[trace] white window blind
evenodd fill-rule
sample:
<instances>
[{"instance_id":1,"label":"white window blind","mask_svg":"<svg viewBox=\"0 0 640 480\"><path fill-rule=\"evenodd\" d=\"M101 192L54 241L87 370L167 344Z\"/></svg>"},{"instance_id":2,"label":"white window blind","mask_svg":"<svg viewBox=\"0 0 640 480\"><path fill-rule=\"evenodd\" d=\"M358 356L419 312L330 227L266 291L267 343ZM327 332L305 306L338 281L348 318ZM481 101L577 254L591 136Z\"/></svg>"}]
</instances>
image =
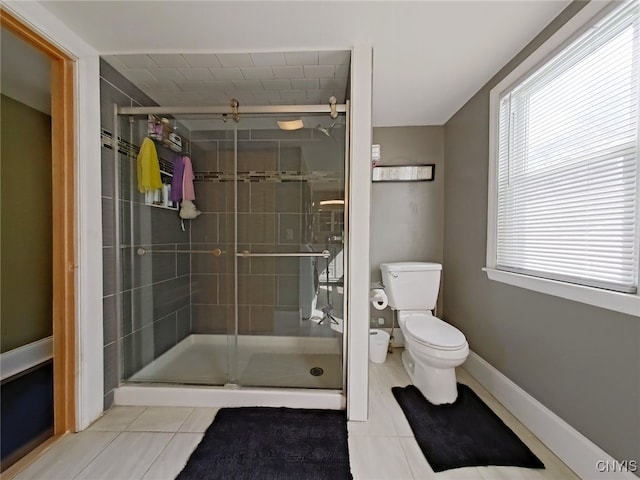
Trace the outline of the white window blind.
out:
<instances>
[{"instance_id":1,"label":"white window blind","mask_svg":"<svg viewBox=\"0 0 640 480\"><path fill-rule=\"evenodd\" d=\"M638 283L638 170L639 64L640 36L638 2L630 1L621 5L531 74L500 95L498 136L496 254L496 269L635 294Z\"/></svg>"}]
</instances>

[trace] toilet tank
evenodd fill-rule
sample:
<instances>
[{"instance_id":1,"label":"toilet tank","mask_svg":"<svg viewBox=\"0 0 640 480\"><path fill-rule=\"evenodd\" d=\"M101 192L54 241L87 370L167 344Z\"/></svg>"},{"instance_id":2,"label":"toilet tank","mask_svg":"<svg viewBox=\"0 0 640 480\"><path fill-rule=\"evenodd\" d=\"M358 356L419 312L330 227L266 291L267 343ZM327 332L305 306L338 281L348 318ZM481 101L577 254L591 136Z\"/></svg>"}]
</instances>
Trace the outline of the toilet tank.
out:
<instances>
[{"instance_id":1,"label":"toilet tank","mask_svg":"<svg viewBox=\"0 0 640 480\"><path fill-rule=\"evenodd\" d=\"M397 262L395 263L384 263L380 265L382 276L382 282L389 300L389 306L395 310L434 310L438 296L442 266L438 263L424 262Z\"/></svg>"}]
</instances>

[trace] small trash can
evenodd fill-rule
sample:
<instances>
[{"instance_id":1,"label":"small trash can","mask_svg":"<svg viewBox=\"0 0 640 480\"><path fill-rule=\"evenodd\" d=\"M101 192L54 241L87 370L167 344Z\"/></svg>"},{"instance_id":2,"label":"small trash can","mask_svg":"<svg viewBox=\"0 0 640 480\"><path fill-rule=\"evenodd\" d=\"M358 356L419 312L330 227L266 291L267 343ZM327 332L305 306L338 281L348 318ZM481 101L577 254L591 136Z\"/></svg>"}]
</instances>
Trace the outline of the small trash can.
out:
<instances>
[{"instance_id":1,"label":"small trash can","mask_svg":"<svg viewBox=\"0 0 640 480\"><path fill-rule=\"evenodd\" d=\"M386 359L390 337L389 333L383 330L377 329L370 329L369 344L369 360L375 363L384 363Z\"/></svg>"}]
</instances>

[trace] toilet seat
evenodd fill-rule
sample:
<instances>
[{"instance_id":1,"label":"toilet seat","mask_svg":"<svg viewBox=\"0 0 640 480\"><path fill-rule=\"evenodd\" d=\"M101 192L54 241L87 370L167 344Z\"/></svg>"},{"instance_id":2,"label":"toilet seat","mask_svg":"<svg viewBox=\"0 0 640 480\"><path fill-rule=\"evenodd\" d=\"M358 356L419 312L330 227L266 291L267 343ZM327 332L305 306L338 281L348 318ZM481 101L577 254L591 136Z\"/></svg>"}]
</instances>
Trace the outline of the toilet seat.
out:
<instances>
[{"instance_id":1,"label":"toilet seat","mask_svg":"<svg viewBox=\"0 0 640 480\"><path fill-rule=\"evenodd\" d=\"M463 333L453 326L432 315L422 314L417 315L412 315L405 321L405 334L409 334L416 343L438 350L458 350L464 348L467 344L466 339Z\"/></svg>"}]
</instances>

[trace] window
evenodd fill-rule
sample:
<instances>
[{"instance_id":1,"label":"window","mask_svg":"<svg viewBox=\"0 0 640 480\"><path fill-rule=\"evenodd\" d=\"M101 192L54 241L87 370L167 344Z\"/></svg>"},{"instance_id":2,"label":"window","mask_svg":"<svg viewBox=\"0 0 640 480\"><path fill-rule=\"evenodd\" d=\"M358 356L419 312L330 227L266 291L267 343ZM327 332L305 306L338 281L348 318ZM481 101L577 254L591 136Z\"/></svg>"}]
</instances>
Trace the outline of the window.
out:
<instances>
[{"instance_id":1,"label":"window","mask_svg":"<svg viewBox=\"0 0 640 480\"><path fill-rule=\"evenodd\" d=\"M526 62L491 91L492 130L487 266L488 270L522 275L638 297L639 239L638 149L640 80L640 27L638 2L631 0L612 7L589 22L579 35L555 48L555 53L533 66ZM571 25L550 40L560 42L559 38L576 25ZM634 303L631 313L640 315L640 304Z\"/></svg>"}]
</instances>

